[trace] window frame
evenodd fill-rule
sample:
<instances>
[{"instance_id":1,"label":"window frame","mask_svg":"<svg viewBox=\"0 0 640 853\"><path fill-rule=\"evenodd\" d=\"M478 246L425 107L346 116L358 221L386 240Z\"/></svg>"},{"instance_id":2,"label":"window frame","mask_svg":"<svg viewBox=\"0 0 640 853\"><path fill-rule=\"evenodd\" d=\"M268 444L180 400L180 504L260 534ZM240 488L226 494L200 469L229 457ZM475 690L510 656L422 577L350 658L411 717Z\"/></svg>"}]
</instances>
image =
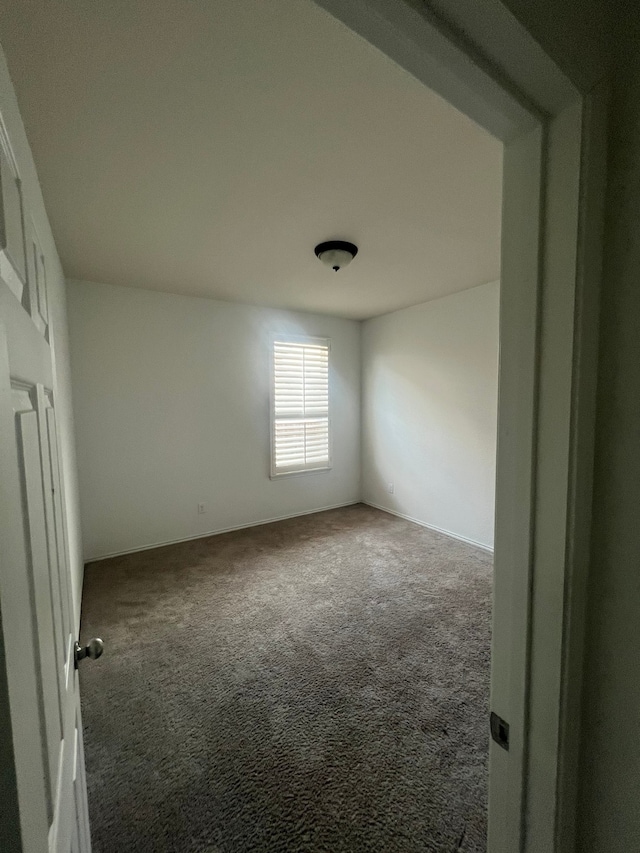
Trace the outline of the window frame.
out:
<instances>
[{"instance_id":1,"label":"window frame","mask_svg":"<svg viewBox=\"0 0 640 853\"><path fill-rule=\"evenodd\" d=\"M279 480L285 478L326 473L332 470L333 464L333 441L332 418L333 403L332 384L332 342L330 338L325 336L314 336L291 334L272 334L269 346L269 387L270 409L270 480ZM326 465L313 468L302 468L293 470L281 471L276 471L275 444L276 419L275 410L275 343L326 346L328 355L328 372L327 381L328 399L327 420L328 442L328 457Z\"/></svg>"}]
</instances>

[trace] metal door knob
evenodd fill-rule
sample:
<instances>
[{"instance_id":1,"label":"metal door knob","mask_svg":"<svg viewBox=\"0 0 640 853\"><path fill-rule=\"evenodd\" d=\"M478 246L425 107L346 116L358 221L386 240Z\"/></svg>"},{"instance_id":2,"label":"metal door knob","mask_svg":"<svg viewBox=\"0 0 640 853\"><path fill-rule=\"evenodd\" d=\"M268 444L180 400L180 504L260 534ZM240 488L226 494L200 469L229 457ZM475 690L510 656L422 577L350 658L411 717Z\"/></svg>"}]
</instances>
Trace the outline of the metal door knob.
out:
<instances>
[{"instance_id":1,"label":"metal door knob","mask_svg":"<svg viewBox=\"0 0 640 853\"><path fill-rule=\"evenodd\" d=\"M94 660L100 657L104 650L104 644L101 638L92 638L84 648L77 641L75 644L74 651L75 662L76 668L79 661L87 657Z\"/></svg>"}]
</instances>

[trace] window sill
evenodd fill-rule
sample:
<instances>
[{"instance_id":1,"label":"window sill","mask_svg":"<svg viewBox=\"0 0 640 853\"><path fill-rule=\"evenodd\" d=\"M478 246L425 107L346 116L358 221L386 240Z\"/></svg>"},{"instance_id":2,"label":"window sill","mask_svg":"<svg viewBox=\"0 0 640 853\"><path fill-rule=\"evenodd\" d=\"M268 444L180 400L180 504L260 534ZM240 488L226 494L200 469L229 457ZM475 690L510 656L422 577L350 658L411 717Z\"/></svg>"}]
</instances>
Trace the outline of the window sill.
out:
<instances>
[{"instance_id":1,"label":"window sill","mask_svg":"<svg viewBox=\"0 0 640 853\"><path fill-rule=\"evenodd\" d=\"M270 480L279 480L283 478L296 477L312 474L319 474L326 473L332 470L332 466L325 466L325 467L282 472L276 473L272 472L270 475Z\"/></svg>"}]
</instances>

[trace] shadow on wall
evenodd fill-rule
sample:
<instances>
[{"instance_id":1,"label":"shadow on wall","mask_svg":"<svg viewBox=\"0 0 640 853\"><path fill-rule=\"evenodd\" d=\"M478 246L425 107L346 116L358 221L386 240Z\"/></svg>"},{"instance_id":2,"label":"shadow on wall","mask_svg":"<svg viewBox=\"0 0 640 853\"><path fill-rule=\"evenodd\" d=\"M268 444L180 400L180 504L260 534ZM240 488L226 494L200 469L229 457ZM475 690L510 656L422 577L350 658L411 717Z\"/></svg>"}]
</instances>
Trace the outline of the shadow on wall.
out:
<instances>
[{"instance_id":1,"label":"shadow on wall","mask_svg":"<svg viewBox=\"0 0 640 853\"><path fill-rule=\"evenodd\" d=\"M365 322L363 336L363 474L364 500L490 548L493 544L497 412L499 283L496 282Z\"/></svg>"}]
</instances>

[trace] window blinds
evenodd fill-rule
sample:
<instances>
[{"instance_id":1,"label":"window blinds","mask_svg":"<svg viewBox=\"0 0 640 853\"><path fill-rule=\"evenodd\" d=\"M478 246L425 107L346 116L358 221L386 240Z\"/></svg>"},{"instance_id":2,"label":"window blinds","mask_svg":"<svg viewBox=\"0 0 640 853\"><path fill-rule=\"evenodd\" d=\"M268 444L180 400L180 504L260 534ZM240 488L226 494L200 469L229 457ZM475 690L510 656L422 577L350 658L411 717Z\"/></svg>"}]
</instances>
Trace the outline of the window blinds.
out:
<instances>
[{"instance_id":1,"label":"window blinds","mask_svg":"<svg viewBox=\"0 0 640 853\"><path fill-rule=\"evenodd\" d=\"M272 470L274 474L325 468L329 468L329 341L315 341L307 343L275 341L273 353L273 439Z\"/></svg>"}]
</instances>

